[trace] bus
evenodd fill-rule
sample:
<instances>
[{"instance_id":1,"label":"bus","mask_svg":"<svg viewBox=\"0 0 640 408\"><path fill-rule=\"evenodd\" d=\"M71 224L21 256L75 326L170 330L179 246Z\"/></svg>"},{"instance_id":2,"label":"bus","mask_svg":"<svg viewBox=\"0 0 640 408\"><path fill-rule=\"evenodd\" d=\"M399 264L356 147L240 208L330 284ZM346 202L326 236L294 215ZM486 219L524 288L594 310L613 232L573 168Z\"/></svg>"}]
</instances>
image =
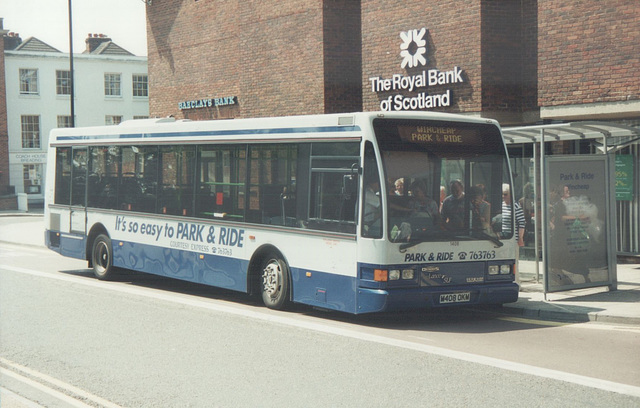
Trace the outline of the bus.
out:
<instances>
[{"instance_id":1,"label":"bus","mask_svg":"<svg viewBox=\"0 0 640 408\"><path fill-rule=\"evenodd\" d=\"M209 121L175 120L171 118L132 120L114 126L53 129L50 135L45 192L45 246L65 256L85 260L99 280L113 279L114 271L123 269L164 276L261 296L267 308L282 309L293 303L356 314L399 310L516 302L519 286L514 282L517 244L512 224L501 222L503 187L512 185L509 160L498 122L459 115L419 112L361 112L357 113Z\"/></svg>"}]
</instances>

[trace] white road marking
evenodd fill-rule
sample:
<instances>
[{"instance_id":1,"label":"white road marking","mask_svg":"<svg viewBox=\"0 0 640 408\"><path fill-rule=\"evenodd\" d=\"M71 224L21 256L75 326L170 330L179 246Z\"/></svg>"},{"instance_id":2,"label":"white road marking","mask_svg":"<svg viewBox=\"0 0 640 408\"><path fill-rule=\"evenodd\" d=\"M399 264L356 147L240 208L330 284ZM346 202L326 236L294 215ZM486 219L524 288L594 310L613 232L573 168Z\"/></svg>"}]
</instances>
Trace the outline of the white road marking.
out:
<instances>
[{"instance_id":1,"label":"white road marking","mask_svg":"<svg viewBox=\"0 0 640 408\"><path fill-rule=\"evenodd\" d=\"M241 316L324 333L382 344L483 365L525 374L572 383L579 385L636 397L640 397L640 387L549 369L458 351L367 333L346 327L337 327L316 321L306 320L300 316L295 317L287 316L286 312L275 312L268 310L260 311L249 309L240 305L225 305L212 300L172 293L159 292L155 290L129 286L115 282L106 282L66 275L43 272L25 268L9 266L2 266L6 270L46 278L69 282L104 289L175 303L188 306Z\"/></svg>"},{"instance_id":2,"label":"white road marking","mask_svg":"<svg viewBox=\"0 0 640 408\"><path fill-rule=\"evenodd\" d=\"M497 320L536 325L554 327L561 327L565 326L573 328L595 330L618 331L626 331L634 333L640 333L640 327L636 326L624 326L593 322L582 323L560 322L548 321L530 318L508 317L498 317Z\"/></svg>"},{"instance_id":3,"label":"white road marking","mask_svg":"<svg viewBox=\"0 0 640 408\"><path fill-rule=\"evenodd\" d=\"M45 383L74 395L82 399L98 404L107 408L121 408L120 406L102 398L87 392L69 384L29 368L20 365L4 358L0 358L0 363L10 368L4 368L0 367L0 374L13 378L37 390L45 393L71 406L81 408L90 408L94 405L89 405L84 403L78 399L63 393L49 386ZM32 379L32 378L42 381L41 383Z\"/></svg>"}]
</instances>

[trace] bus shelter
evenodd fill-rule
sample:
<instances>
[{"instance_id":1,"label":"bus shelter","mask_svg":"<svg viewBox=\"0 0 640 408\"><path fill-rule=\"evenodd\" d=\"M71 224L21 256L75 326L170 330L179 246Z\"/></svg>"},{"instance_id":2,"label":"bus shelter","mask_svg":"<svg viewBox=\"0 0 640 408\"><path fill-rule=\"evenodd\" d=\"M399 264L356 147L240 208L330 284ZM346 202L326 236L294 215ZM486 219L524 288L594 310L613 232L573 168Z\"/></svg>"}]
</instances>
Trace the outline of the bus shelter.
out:
<instances>
[{"instance_id":1,"label":"bus shelter","mask_svg":"<svg viewBox=\"0 0 640 408\"><path fill-rule=\"evenodd\" d=\"M615 290L617 286L616 264L618 255L640 256L639 158L640 128L607 122L585 121L503 129L510 157L514 179L514 199L519 202L525 214L525 247L521 248L521 260L535 261L535 278L538 282L542 276L545 293L600 286Z\"/></svg>"}]
</instances>

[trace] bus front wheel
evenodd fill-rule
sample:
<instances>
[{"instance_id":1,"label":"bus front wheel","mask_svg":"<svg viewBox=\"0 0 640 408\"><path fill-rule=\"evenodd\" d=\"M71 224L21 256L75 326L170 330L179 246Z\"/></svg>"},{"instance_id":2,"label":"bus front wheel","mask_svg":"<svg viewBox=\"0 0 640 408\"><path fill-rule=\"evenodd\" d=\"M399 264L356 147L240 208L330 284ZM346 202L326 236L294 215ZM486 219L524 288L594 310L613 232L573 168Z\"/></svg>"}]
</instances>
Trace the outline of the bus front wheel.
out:
<instances>
[{"instance_id":1,"label":"bus front wheel","mask_svg":"<svg viewBox=\"0 0 640 408\"><path fill-rule=\"evenodd\" d=\"M114 273L113 260L113 255L111 241L109 237L103 234L97 236L93 243L92 254L92 262L94 274L99 280L108 280L112 278Z\"/></svg>"},{"instance_id":2,"label":"bus front wheel","mask_svg":"<svg viewBox=\"0 0 640 408\"><path fill-rule=\"evenodd\" d=\"M285 261L277 256L268 256L263 264L262 271L262 282L261 289L263 302L268 308L280 310L285 308L288 302L289 282L289 277L288 268Z\"/></svg>"}]
</instances>

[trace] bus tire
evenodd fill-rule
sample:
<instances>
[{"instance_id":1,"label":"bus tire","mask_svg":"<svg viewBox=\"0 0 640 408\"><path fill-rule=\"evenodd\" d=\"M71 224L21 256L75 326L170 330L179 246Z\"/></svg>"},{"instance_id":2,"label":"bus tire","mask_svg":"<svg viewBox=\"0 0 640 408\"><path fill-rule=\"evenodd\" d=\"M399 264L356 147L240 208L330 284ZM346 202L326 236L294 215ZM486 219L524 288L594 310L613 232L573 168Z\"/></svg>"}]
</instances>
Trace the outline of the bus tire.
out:
<instances>
[{"instance_id":1,"label":"bus tire","mask_svg":"<svg viewBox=\"0 0 640 408\"><path fill-rule=\"evenodd\" d=\"M93 242L91 259L93 268L94 274L99 280L109 280L114 276L113 255L112 246L110 238L106 235L100 233Z\"/></svg>"},{"instance_id":2,"label":"bus tire","mask_svg":"<svg viewBox=\"0 0 640 408\"><path fill-rule=\"evenodd\" d=\"M262 276L261 291L264 304L269 308L279 310L284 309L288 303L289 299L289 270L285 261L279 256L271 254L265 258L261 270Z\"/></svg>"}]
</instances>

